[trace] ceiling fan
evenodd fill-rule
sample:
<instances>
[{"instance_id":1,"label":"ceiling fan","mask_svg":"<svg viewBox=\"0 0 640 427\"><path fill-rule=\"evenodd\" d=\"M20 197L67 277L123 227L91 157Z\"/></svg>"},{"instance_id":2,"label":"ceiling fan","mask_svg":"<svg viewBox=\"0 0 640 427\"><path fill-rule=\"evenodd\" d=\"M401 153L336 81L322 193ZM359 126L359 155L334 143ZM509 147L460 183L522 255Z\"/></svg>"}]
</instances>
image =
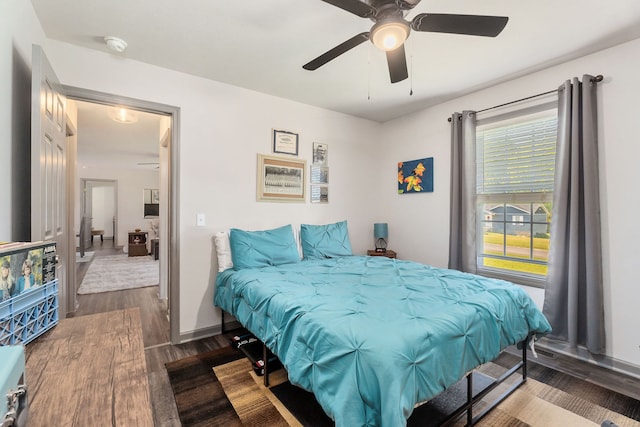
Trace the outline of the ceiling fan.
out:
<instances>
[{"instance_id":1,"label":"ceiling fan","mask_svg":"<svg viewBox=\"0 0 640 427\"><path fill-rule=\"evenodd\" d=\"M391 84L407 79L408 75L404 43L411 31L448 33L491 37L495 37L503 30L507 23L509 17L473 15L422 13L417 15L410 21L405 21L404 16L421 1L419 0L369 0L365 2L358 0L321 0L325 2L361 17L371 19L374 23L370 31L361 33L351 38L319 56L303 66L305 70L315 70L367 40L371 40L375 46L386 52Z\"/></svg>"}]
</instances>

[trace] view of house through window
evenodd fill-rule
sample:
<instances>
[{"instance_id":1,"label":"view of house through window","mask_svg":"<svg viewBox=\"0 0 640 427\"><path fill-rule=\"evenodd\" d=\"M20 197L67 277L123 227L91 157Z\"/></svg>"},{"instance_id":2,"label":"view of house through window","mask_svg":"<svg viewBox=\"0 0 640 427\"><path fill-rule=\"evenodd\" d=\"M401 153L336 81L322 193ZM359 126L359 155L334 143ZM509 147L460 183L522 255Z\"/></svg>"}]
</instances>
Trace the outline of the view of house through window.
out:
<instances>
[{"instance_id":1,"label":"view of house through window","mask_svg":"<svg viewBox=\"0 0 640 427\"><path fill-rule=\"evenodd\" d=\"M476 135L478 224L477 233L477 270L484 274L542 284L546 276L548 259L556 143L557 111L553 109L498 121L484 125L480 122Z\"/></svg>"},{"instance_id":2,"label":"view of house through window","mask_svg":"<svg viewBox=\"0 0 640 427\"><path fill-rule=\"evenodd\" d=\"M483 239L481 247L482 251L481 259L483 267L487 267L546 276L549 244L550 209L551 203L504 204L483 204L480 209L484 212L484 217L481 221Z\"/></svg>"}]
</instances>

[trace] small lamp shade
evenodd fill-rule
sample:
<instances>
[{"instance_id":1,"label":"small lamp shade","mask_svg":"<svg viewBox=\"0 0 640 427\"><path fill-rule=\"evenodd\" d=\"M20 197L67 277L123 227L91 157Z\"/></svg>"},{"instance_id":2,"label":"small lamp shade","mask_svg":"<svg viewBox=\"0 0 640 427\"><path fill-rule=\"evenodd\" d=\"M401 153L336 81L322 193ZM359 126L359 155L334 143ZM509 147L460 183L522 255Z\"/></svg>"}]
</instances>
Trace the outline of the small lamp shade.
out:
<instances>
[{"instance_id":1,"label":"small lamp shade","mask_svg":"<svg viewBox=\"0 0 640 427\"><path fill-rule=\"evenodd\" d=\"M388 235L388 223L374 223L374 238L376 241L376 252L386 252L387 243Z\"/></svg>"}]
</instances>

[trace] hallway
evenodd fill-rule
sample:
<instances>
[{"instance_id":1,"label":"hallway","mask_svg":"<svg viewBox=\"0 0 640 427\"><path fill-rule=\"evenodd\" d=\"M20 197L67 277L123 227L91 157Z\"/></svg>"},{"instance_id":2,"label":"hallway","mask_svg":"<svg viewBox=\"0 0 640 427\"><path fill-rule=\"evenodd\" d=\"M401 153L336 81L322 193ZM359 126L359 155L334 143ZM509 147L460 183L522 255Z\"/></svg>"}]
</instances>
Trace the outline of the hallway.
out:
<instances>
[{"instance_id":1,"label":"hallway","mask_svg":"<svg viewBox=\"0 0 640 427\"><path fill-rule=\"evenodd\" d=\"M165 344L170 341L166 302L158 298L159 286L148 287L126 290L83 295L77 295L77 311L70 317L76 317L136 307L140 308L140 314L143 327L143 339L145 348ZM89 262L76 263L77 284L80 285L90 265L98 257L122 254L122 247L114 248L112 240L99 241L99 239L95 239L94 244L86 251L95 253Z\"/></svg>"}]
</instances>

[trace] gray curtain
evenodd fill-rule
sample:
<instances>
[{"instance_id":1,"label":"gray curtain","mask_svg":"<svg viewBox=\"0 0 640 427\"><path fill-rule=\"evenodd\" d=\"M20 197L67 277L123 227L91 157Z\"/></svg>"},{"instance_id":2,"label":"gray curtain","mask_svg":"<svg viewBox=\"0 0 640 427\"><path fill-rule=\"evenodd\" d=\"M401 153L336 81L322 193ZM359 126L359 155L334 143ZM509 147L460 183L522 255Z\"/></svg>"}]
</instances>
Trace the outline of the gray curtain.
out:
<instances>
[{"instance_id":1,"label":"gray curtain","mask_svg":"<svg viewBox=\"0 0 640 427\"><path fill-rule=\"evenodd\" d=\"M577 77L567 81L559 88L558 119L558 129L549 264L543 311L554 329L548 337L566 341L571 347L584 346L593 354L603 354L605 349L604 314L603 303L601 238L598 169L596 93L597 83L594 77L585 74L580 82Z\"/></svg>"},{"instance_id":2,"label":"gray curtain","mask_svg":"<svg viewBox=\"0 0 640 427\"><path fill-rule=\"evenodd\" d=\"M451 120L452 131L451 136L452 149L451 160L451 181L449 259L448 268L474 273L476 272L476 208L475 204L476 186L476 157L475 150L476 128L476 114L472 111L464 111L460 113L453 113Z\"/></svg>"}]
</instances>

